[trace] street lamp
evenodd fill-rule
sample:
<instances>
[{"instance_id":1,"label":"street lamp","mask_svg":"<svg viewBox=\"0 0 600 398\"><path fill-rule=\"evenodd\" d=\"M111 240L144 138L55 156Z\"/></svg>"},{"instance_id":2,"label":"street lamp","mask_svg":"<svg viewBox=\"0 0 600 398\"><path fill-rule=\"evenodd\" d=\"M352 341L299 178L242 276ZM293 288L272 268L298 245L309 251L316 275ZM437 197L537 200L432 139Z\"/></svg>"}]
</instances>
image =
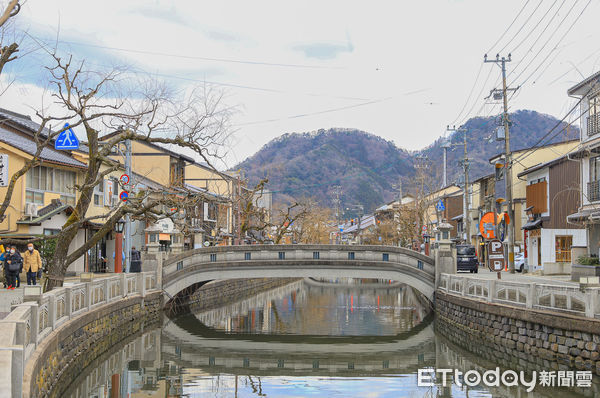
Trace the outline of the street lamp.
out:
<instances>
[{"instance_id":1,"label":"street lamp","mask_svg":"<svg viewBox=\"0 0 600 398\"><path fill-rule=\"evenodd\" d=\"M125 220L120 219L115 223L114 228L116 233L115 238L115 250L114 273L122 273L123 259L123 232L125 225Z\"/></svg>"}]
</instances>

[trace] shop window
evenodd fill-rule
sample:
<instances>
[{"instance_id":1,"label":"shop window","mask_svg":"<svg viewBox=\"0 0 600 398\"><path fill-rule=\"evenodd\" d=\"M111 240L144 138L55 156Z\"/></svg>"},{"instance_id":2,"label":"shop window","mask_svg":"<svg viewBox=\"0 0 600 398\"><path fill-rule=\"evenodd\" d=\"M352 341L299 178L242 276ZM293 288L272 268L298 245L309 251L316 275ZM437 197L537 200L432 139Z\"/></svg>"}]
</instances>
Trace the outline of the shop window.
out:
<instances>
[{"instance_id":1,"label":"shop window","mask_svg":"<svg viewBox=\"0 0 600 398\"><path fill-rule=\"evenodd\" d=\"M570 263L571 261L572 236L557 236L555 239L555 248L556 262L565 262Z\"/></svg>"}]
</instances>

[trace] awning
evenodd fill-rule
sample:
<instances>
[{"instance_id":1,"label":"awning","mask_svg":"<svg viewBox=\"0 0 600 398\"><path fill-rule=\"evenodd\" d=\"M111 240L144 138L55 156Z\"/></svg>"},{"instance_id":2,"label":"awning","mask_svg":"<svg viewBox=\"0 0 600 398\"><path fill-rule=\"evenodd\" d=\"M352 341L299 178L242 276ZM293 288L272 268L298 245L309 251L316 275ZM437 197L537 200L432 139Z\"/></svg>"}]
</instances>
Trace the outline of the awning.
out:
<instances>
[{"instance_id":1,"label":"awning","mask_svg":"<svg viewBox=\"0 0 600 398\"><path fill-rule=\"evenodd\" d=\"M542 221L543 220L538 218L538 219L531 221L529 221L524 225L522 227L523 230L530 230L537 229L541 228Z\"/></svg>"},{"instance_id":2,"label":"awning","mask_svg":"<svg viewBox=\"0 0 600 398\"><path fill-rule=\"evenodd\" d=\"M588 221L596 222L600 221L600 211L590 209L586 210L582 210L576 213L567 216L567 222L575 223Z\"/></svg>"},{"instance_id":3,"label":"awning","mask_svg":"<svg viewBox=\"0 0 600 398\"><path fill-rule=\"evenodd\" d=\"M159 233L159 240L170 241L171 239L170 234L166 233Z\"/></svg>"},{"instance_id":4,"label":"awning","mask_svg":"<svg viewBox=\"0 0 600 398\"><path fill-rule=\"evenodd\" d=\"M457 216L456 216L450 219L453 221L459 221L463 219L463 215L461 214Z\"/></svg>"}]
</instances>

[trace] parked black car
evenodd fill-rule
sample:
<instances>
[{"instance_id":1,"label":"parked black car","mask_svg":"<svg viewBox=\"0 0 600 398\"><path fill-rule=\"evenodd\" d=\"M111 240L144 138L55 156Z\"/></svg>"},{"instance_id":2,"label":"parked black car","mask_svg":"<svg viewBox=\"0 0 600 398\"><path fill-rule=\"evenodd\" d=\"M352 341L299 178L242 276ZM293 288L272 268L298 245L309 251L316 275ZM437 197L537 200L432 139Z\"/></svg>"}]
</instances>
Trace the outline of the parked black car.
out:
<instances>
[{"instance_id":1,"label":"parked black car","mask_svg":"<svg viewBox=\"0 0 600 398\"><path fill-rule=\"evenodd\" d=\"M475 251L475 247L472 245L457 245L457 271L468 271L472 273L477 273L478 269L479 261Z\"/></svg>"}]
</instances>

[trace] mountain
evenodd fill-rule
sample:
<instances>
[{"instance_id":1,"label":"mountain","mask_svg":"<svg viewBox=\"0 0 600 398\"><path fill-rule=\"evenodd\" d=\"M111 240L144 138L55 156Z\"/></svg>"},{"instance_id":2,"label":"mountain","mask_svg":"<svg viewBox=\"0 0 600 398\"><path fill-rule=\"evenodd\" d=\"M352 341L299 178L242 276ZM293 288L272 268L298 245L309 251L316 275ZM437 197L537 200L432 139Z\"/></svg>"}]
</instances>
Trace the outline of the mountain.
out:
<instances>
[{"instance_id":1,"label":"mountain","mask_svg":"<svg viewBox=\"0 0 600 398\"><path fill-rule=\"evenodd\" d=\"M463 136L460 132L449 135L447 139L441 138L422 150L411 152L398 147L392 142L366 132L354 129L333 128L307 133L290 133L282 135L263 146L258 152L234 168L243 170L251 186L264 177L269 177L268 188L274 192L274 201L279 203L307 197L315 199L324 206L332 206L332 191L335 184L342 187L342 206L347 207L358 204L364 205L364 212L373 211L376 207L397 197L397 184L401 179L403 193L414 192L418 174L415 165L422 165L421 157L426 156L428 166L425 170L424 188L433 190L442 187L443 145L445 141L455 144L448 152L448 183L455 182L462 173L462 167L458 164L463 155ZM490 140L499 122L499 116L471 118L464 125L467 130L467 145L469 154L471 180L493 171L487 159L503 151L503 142ZM513 150L533 146L559 122L556 118L533 111L521 110L510 115L511 124L511 146ZM544 140L543 144L558 142L579 137L579 130L572 126L567 129L564 123Z\"/></svg>"},{"instance_id":2,"label":"mountain","mask_svg":"<svg viewBox=\"0 0 600 398\"><path fill-rule=\"evenodd\" d=\"M511 150L515 150L564 141L579 138L579 129L575 126L569 126L565 123L558 124L559 120L552 116L529 110L520 110L511 114L510 141ZM489 159L497 154L504 153L504 141L495 141L495 130L501 123L501 116L494 116L490 117L477 117L469 119L464 125L467 131L467 141L468 155L470 162L470 180L489 174L494 170L490 168ZM448 183L459 181L463 174L463 169L459 162L463 159L463 132L457 132L448 136L446 140L440 138L431 145L418 153L424 155L432 162L432 173L441 180L443 167L443 146L444 142L452 144L447 156L448 174ZM553 132L538 145L538 141L554 128Z\"/></svg>"},{"instance_id":3,"label":"mountain","mask_svg":"<svg viewBox=\"0 0 600 398\"><path fill-rule=\"evenodd\" d=\"M412 155L405 150L399 148L393 143L371 134L359 130L334 128L309 133L297 133L285 134L273 140L260 149L256 154L247 159L235 168L243 170L250 184L254 184L264 177L269 177L269 189L275 192L275 202L286 202L295 198L310 197L325 205L332 205L332 186L342 185L342 203L346 206L362 204L366 213L394 197L394 184L398 183L400 176L406 179L414 174Z\"/></svg>"}]
</instances>

